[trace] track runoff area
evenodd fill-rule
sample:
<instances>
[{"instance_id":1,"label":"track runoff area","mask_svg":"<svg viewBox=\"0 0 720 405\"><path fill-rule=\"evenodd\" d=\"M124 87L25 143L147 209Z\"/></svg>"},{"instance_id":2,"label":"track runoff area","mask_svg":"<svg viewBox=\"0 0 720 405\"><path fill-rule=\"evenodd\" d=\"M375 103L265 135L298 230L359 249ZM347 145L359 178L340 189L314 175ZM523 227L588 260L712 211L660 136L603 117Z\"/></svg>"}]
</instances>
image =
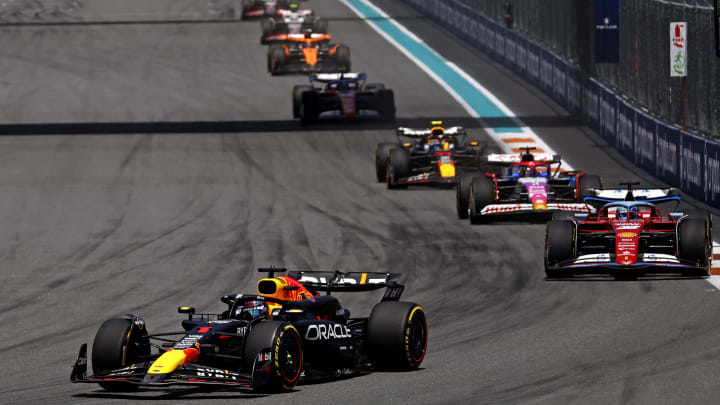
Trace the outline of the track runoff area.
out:
<instances>
[{"instance_id":1,"label":"track runoff area","mask_svg":"<svg viewBox=\"0 0 720 405\"><path fill-rule=\"evenodd\" d=\"M519 152L522 146L536 147L538 152L556 154L554 150L516 116L499 98L484 87L469 74L442 56L409 30L368 0L340 0L380 35L407 57L451 95L467 112L473 118L506 118L500 122L513 122L514 126L498 126L486 125L485 129L489 136L508 153ZM720 242L713 241L713 261L716 261L711 269L711 276L705 280L720 291ZM563 160L563 166L568 170L572 170L571 166Z\"/></svg>"}]
</instances>

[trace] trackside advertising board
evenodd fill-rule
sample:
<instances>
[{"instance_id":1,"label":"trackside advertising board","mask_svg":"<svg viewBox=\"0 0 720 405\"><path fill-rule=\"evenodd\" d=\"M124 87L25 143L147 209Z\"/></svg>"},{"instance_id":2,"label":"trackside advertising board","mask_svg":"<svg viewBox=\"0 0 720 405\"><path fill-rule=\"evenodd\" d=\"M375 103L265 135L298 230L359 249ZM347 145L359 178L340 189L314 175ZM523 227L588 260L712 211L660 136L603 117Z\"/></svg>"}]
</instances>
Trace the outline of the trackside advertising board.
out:
<instances>
[{"instance_id":1,"label":"trackside advertising board","mask_svg":"<svg viewBox=\"0 0 720 405\"><path fill-rule=\"evenodd\" d=\"M620 0L595 0L594 19L594 50L595 62L600 63L620 63Z\"/></svg>"},{"instance_id":2,"label":"trackside advertising board","mask_svg":"<svg viewBox=\"0 0 720 405\"><path fill-rule=\"evenodd\" d=\"M716 54L720 59L720 0L714 0L714 9L715 31L715 40Z\"/></svg>"}]
</instances>

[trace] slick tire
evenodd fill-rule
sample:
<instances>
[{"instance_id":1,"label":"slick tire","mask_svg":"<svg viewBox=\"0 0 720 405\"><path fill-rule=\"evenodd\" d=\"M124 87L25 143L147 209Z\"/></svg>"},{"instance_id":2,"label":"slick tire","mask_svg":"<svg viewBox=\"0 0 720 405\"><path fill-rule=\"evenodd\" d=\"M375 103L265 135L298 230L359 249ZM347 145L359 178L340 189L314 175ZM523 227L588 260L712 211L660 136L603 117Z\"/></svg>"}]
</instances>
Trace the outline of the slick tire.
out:
<instances>
[{"instance_id":1,"label":"slick tire","mask_svg":"<svg viewBox=\"0 0 720 405\"><path fill-rule=\"evenodd\" d=\"M133 327L132 321L128 319L111 319L104 322L96 333L92 348L92 367L94 374L119 369L138 362L138 356L142 354L150 354L149 345L142 345L140 334L146 334L146 332ZM118 392L138 390L138 385L122 382L99 382L100 386L109 391Z\"/></svg>"},{"instance_id":2,"label":"slick tire","mask_svg":"<svg viewBox=\"0 0 720 405\"><path fill-rule=\"evenodd\" d=\"M428 331L426 319L423 309L415 303L405 302L387 301L375 305L369 317L367 329L367 350L372 365L375 369L384 370L414 370L419 368L424 358L427 347Z\"/></svg>"},{"instance_id":3,"label":"slick tire","mask_svg":"<svg viewBox=\"0 0 720 405\"><path fill-rule=\"evenodd\" d=\"M280 75L280 67L283 63L285 58L285 54L284 50L281 45L272 44L269 49L268 60L268 71L273 75Z\"/></svg>"},{"instance_id":4,"label":"slick tire","mask_svg":"<svg viewBox=\"0 0 720 405\"><path fill-rule=\"evenodd\" d=\"M382 83L367 83L364 88L364 91L369 92L376 92L380 90L382 90L386 88L384 84Z\"/></svg>"},{"instance_id":5,"label":"slick tire","mask_svg":"<svg viewBox=\"0 0 720 405\"><path fill-rule=\"evenodd\" d=\"M701 270L693 270L687 271L683 274L690 276L709 276L709 260L711 243L709 237L710 228L706 218L691 217L681 221L678 227L677 235L678 243L678 256L682 259L697 263L697 266L704 268Z\"/></svg>"},{"instance_id":6,"label":"slick tire","mask_svg":"<svg viewBox=\"0 0 720 405\"><path fill-rule=\"evenodd\" d=\"M567 220L549 221L546 230L546 241L545 268L547 279L566 277L570 277L572 273L564 269L557 269L553 266L562 261L573 259L575 256L575 223Z\"/></svg>"},{"instance_id":7,"label":"slick tire","mask_svg":"<svg viewBox=\"0 0 720 405\"><path fill-rule=\"evenodd\" d=\"M602 181L600 177L596 175L590 175L586 174L581 176L577 180L577 188L579 192L578 198L578 202L583 202L585 197L593 196L594 194L593 190L597 190L602 189Z\"/></svg>"},{"instance_id":8,"label":"slick tire","mask_svg":"<svg viewBox=\"0 0 720 405\"><path fill-rule=\"evenodd\" d=\"M336 58L339 69L348 73L351 69L350 48L344 45L340 45L337 49Z\"/></svg>"},{"instance_id":9,"label":"slick tire","mask_svg":"<svg viewBox=\"0 0 720 405\"><path fill-rule=\"evenodd\" d=\"M402 147L396 143L381 143L376 146L375 158L376 176L377 182L381 183L386 181L386 174L388 162L388 157L390 150Z\"/></svg>"},{"instance_id":10,"label":"slick tire","mask_svg":"<svg viewBox=\"0 0 720 405\"><path fill-rule=\"evenodd\" d=\"M300 104L298 113L302 124L308 124L313 122L317 120L321 111L318 110L319 106L319 102L318 97L319 95L314 92L304 92L301 97L302 102Z\"/></svg>"},{"instance_id":11,"label":"slick tire","mask_svg":"<svg viewBox=\"0 0 720 405\"><path fill-rule=\"evenodd\" d=\"M313 31L319 33L328 33L328 21L322 18L318 18L315 22L315 26Z\"/></svg>"},{"instance_id":12,"label":"slick tire","mask_svg":"<svg viewBox=\"0 0 720 405\"><path fill-rule=\"evenodd\" d=\"M495 202L495 183L493 179L483 175L472 179L468 193L469 199L468 205L470 208L469 216L471 224L481 224L489 222L489 216L485 216L481 215L482 209L487 206Z\"/></svg>"},{"instance_id":13,"label":"slick tire","mask_svg":"<svg viewBox=\"0 0 720 405\"><path fill-rule=\"evenodd\" d=\"M242 0L241 3L240 9L236 12L237 18L241 19L242 20L246 19L244 15L246 10L249 10L253 8L254 2L253 0Z\"/></svg>"},{"instance_id":14,"label":"slick tire","mask_svg":"<svg viewBox=\"0 0 720 405\"><path fill-rule=\"evenodd\" d=\"M380 89L377 93L377 97L379 117L381 121L386 122L394 122L396 117L396 110L394 98L394 91L387 89Z\"/></svg>"},{"instance_id":15,"label":"slick tire","mask_svg":"<svg viewBox=\"0 0 720 405\"><path fill-rule=\"evenodd\" d=\"M402 178L406 178L410 176L410 155L408 150L397 148L395 149L391 149L388 154L388 162L386 174L388 189L402 189L407 188L407 184L399 185L398 180Z\"/></svg>"},{"instance_id":16,"label":"slick tire","mask_svg":"<svg viewBox=\"0 0 720 405\"><path fill-rule=\"evenodd\" d=\"M295 327L288 323L273 321L266 321L253 326L247 337L243 354L243 364L246 369L252 371L253 375L252 387L255 392L271 393L292 391L299 379L303 369L303 353L301 336ZM268 355L269 370L264 367L260 370L253 369L260 354Z\"/></svg>"},{"instance_id":17,"label":"slick tire","mask_svg":"<svg viewBox=\"0 0 720 405\"><path fill-rule=\"evenodd\" d=\"M458 178L456 186L456 205L457 215L459 219L468 219L470 210L469 204L470 198L470 188L472 180L476 177L470 174L461 174Z\"/></svg>"},{"instance_id":18,"label":"slick tire","mask_svg":"<svg viewBox=\"0 0 720 405\"><path fill-rule=\"evenodd\" d=\"M292 94L292 111L294 119L300 118L300 107L302 103L303 97L304 92L312 92L313 90L312 86L306 85L297 85L293 87Z\"/></svg>"},{"instance_id":19,"label":"slick tire","mask_svg":"<svg viewBox=\"0 0 720 405\"><path fill-rule=\"evenodd\" d=\"M262 35L261 40L261 44L265 44L266 42L264 38L273 34L275 30L275 22L272 18L262 19L261 23Z\"/></svg>"}]
</instances>

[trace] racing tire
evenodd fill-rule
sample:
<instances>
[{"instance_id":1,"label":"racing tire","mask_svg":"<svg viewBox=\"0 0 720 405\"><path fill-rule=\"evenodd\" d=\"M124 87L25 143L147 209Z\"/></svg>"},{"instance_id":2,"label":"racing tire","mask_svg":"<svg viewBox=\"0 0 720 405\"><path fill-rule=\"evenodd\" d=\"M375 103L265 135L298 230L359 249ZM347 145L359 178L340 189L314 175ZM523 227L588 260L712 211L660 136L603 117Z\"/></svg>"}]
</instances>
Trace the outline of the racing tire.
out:
<instances>
[{"instance_id":1,"label":"racing tire","mask_svg":"<svg viewBox=\"0 0 720 405\"><path fill-rule=\"evenodd\" d=\"M318 94L314 92L304 92L301 97L301 101L298 113L302 124L306 124L311 123L317 120L319 116L320 112L318 108Z\"/></svg>"},{"instance_id":2,"label":"racing tire","mask_svg":"<svg viewBox=\"0 0 720 405\"><path fill-rule=\"evenodd\" d=\"M263 45L267 43L266 39L264 38L273 34L275 30L275 21L271 18L266 18L261 21L262 35L260 43Z\"/></svg>"},{"instance_id":3,"label":"racing tire","mask_svg":"<svg viewBox=\"0 0 720 405\"><path fill-rule=\"evenodd\" d=\"M575 258L575 223L567 220L549 221L546 229L545 250L545 271L548 279L567 277L572 277L572 272L566 269L558 269L553 267L559 262Z\"/></svg>"},{"instance_id":4,"label":"racing tire","mask_svg":"<svg viewBox=\"0 0 720 405\"><path fill-rule=\"evenodd\" d=\"M562 221L560 220L574 221L575 217L573 213L566 211L557 211L553 212L551 220L554 221Z\"/></svg>"},{"instance_id":5,"label":"racing tire","mask_svg":"<svg viewBox=\"0 0 720 405\"><path fill-rule=\"evenodd\" d=\"M407 189L407 184L400 185L396 183L402 178L406 178L410 176L410 155L408 150L396 148L388 151L388 163L386 171L387 185L387 189Z\"/></svg>"},{"instance_id":6,"label":"racing tire","mask_svg":"<svg viewBox=\"0 0 720 405\"><path fill-rule=\"evenodd\" d=\"M338 69L347 72L351 71L350 48L344 45L339 45L337 49L336 55L336 59L338 67Z\"/></svg>"},{"instance_id":7,"label":"racing tire","mask_svg":"<svg viewBox=\"0 0 720 405\"><path fill-rule=\"evenodd\" d=\"M709 223L705 218L692 216L681 221L678 226L677 236L678 242L678 255L681 259L695 262L700 269L684 271L683 275L699 277L709 276L709 260L711 244Z\"/></svg>"},{"instance_id":8,"label":"racing tire","mask_svg":"<svg viewBox=\"0 0 720 405\"><path fill-rule=\"evenodd\" d=\"M328 32L328 22L327 20L322 18L318 18L315 22L314 30L313 31L315 32L327 34Z\"/></svg>"},{"instance_id":9,"label":"racing tire","mask_svg":"<svg viewBox=\"0 0 720 405\"><path fill-rule=\"evenodd\" d=\"M297 85L293 87L292 94L292 106L293 118L298 119L300 116L300 106L303 100L303 94L306 92L312 92L314 87L307 85Z\"/></svg>"},{"instance_id":10,"label":"racing tire","mask_svg":"<svg viewBox=\"0 0 720 405\"><path fill-rule=\"evenodd\" d=\"M419 368L424 358L427 347L428 331L426 318L422 307L414 303L394 301L386 301L375 305L368 320L367 333L367 353L373 368L381 370L414 370Z\"/></svg>"},{"instance_id":11,"label":"racing tire","mask_svg":"<svg viewBox=\"0 0 720 405\"><path fill-rule=\"evenodd\" d=\"M103 323L96 334L93 342L91 359L94 374L120 369L134 363L138 363L139 356L143 355L150 356L150 346L147 338L141 338L148 333L144 328L135 327L130 319L109 319ZM98 382L100 386L106 390L116 392L136 391L139 386L134 384L123 382Z\"/></svg>"},{"instance_id":12,"label":"racing tire","mask_svg":"<svg viewBox=\"0 0 720 405\"><path fill-rule=\"evenodd\" d=\"M249 9L252 9L254 5L254 0L243 0L241 1L241 5L238 15L239 19L244 20L245 18L245 11Z\"/></svg>"},{"instance_id":13,"label":"racing tire","mask_svg":"<svg viewBox=\"0 0 720 405\"><path fill-rule=\"evenodd\" d=\"M269 47L268 62L268 71L273 75L279 75L280 73L279 66L283 63L285 58L285 54L284 50L281 45L274 44Z\"/></svg>"},{"instance_id":14,"label":"racing tire","mask_svg":"<svg viewBox=\"0 0 720 405\"><path fill-rule=\"evenodd\" d=\"M602 189L602 181L600 177L596 175L590 175L586 174L581 176L577 178L577 189L579 193L577 198L579 202L583 202L585 197L594 196L593 190L597 190Z\"/></svg>"},{"instance_id":15,"label":"racing tire","mask_svg":"<svg viewBox=\"0 0 720 405\"><path fill-rule=\"evenodd\" d=\"M468 219L469 217L470 208L469 205L470 195L469 195L471 183L476 176L465 174L461 174L458 178L456 186L456 207L458 219Z\"/></svg>"},{"instance_id":16,"label":"racing tire","mask_svg":"<svg viewBox=\"0 0 720 405\"><path fill-rule=\"evenodd\" d=\"M387 89L382 89L377 92L378 112L379 117L381 121L386 122L394 122L396 117L396 111L394 97L394 91Z\"/></svg>"},{"instance_id":17,"label":"racing tire","mask_svg":"<svg viewBox=\"0 0 720 405\"><path fill-rule=\"evenodd\" d=\"M377 182L381 183L386 181L386 175L389 154L390 150L401 147L396 143L379 143L376 148L375 158L376 176Z\"/></svg>"},{"instance_id":18,"label":"racing tire","mask_svg":"<svg viewBox=\"0 0 720 405\"><path fill-rule=\"evenodd\" d=\"M246 369L251 370L253 375L252 386L253 390L258 392L271 393L292 391L300 378L303 368L303 358L302 339L296 328L289 323L274 321L265 321L253 326L246 339L243 355L243 364ZM261 353L269 353L269 368L264 367L260 370L255 370L256 361Z\"/></svg>"},{"instance_id":19,"label":"racing tire","mask_svg":"<svg viewBox=\"0 0 720 405\"><path fill-rule=\"evenodd\" d=\"M489 222L489 216L480 215L483 208L495 202L495 183L493 179L483 175L483 176L474 177L471 182L468 192L469 199L468 204L470 208L469 216L471 224L480 224Z\"/></svg>"}]
</instances>

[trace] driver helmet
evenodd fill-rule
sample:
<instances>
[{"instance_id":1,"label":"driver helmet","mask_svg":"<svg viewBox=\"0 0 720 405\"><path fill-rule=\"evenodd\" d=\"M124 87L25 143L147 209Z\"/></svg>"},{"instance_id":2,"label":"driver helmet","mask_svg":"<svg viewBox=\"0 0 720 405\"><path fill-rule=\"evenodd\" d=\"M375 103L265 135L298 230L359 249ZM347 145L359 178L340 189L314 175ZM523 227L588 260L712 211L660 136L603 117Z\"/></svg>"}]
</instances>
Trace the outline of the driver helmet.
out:
<instances>
[{"instance_id":1,"label":"driver helmet","mask_svg":"<svg viewBox=\"0 0 720 405\"><path fill-rule=\"evenodd\" d=\"M627 208L623 206L619 206L616 210L616 218L619 220L627 220L628 216L628 212Z\"/></svg>"},{"instance_id":2,"label":"driver helmet","mask_svg":"<svg viewBox=\"0 0 720 405\"><path fill-rule=\"evenodd\" d=\"M242 320L251 321L259 317L264 316L268 314L268 308L267 304L263 301L246 301L242 307L238 307L235 311L235 318Z\"/></svg>"},{"instance_id":3,"label":"driver helmet","mask_svg":"<svg viewBox=\"0 0 720 405\"><path fill-rule=\"evenodd\" d=\"M637 219L638 217L638 207L634 206L628 209L628 218L631 219Z\"/></svg>"},{"instance_id":4,"label":"driver helmet","mask_svg":"<svg viewBox=\"0 0 720 405\"><path fill-rule=\"evenodd\" d=\"M307 39L311 39L313 34L313 31L310 29L306 29L304 32L304 37Z\"/></svg>"}]
</instances>

